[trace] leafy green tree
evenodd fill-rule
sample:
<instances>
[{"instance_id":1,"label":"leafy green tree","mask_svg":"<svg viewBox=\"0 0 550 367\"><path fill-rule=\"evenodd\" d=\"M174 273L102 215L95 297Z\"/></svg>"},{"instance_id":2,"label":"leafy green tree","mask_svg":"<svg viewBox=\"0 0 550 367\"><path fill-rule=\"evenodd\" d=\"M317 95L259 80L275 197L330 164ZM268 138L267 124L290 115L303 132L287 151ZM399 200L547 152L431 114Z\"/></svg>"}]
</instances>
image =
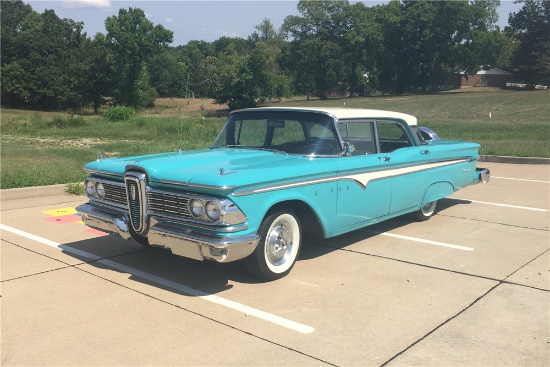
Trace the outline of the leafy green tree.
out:
<instances>
[{"instance_id":1,"label":"leafy green tree","mask_svg":"<svg viewBox=\"0 0 550 367\"><path fill-rule=\"evenodd\" d=\"M118 87L114 92L117 103L137 107L141 106L143 94L150 88L146 73L146 65L154 56L164 50L173 40L173 33L160 25L155 25L146 18L144 11L138 8L119 9L118 16L108 17L105 22L107 32L106 39L116 61L118 79L117 83Z\"/></svg>"},{"instance_id":2,"label":"leafy green tree","mask_svg":"<svg viewBox=\"0 0 550 367\"><path fill-rule=\"evenodd\" d=\"M8 0L4 1L0 1L0 10L1 48L1 62L2 66L18 60L22 55L19 54L19 48L17 44L17 39L22 31L24 19L33 11L31 6L23 3L22 0Z\"/></svg>"},{"instance_id":3,"label":"leafy green tree","mask_svg":"<svg viewBox=\"0 0 550 367\"><path fill-rule=\"evenodd\" d=\"M538 83L547 85L550 84L550 1L536 0L517 0L518 3L522 3L523 7L517 12L510 15L509 20L509 27L508 31L517 39L518 47L513 57L513 64L519 78L523 81L534 84Z\"/></svg>"},{"instance_id":4,"label":"leafy green tree","mask_svg":"<svg viewBox=\"0 0 550 367\"><path fill-rule=\"evenodd\" d=\"M309 85L314 84L314 93L323 100L330 89L336 87L340 81L345 80L344 59L341 57L343 53L343 41L346 29L346 7L350 6L347 0L330 1L326 0L315 1L309 0L301 0L298 4L298 10L302 16L290 16L286 17L282 27L282 34L291 41L290 49L293 54L294 74L295 81L302 85L302 89L310 89Z\"/></svg>"},{"instance_id":5,"label":"leafy green tree","mask_svg":"<svg viewBox=\"0 0 550 367\"><path fill-rule=\"evenodd\" d=\"M151 84L156 90L161 97L185 97L186 93L186 83L189 72L188 67L183 63L178 61L175 52L171 50L170 51L166 51L153 58L152 62L149 63L149 71Z\"/></svg>"},{"instance_id":6,"label":"leafy green tree","mask_svg":"<svg viewBox=\"0 0 550 367\"><path fill-rule=\"evenodd\" d=\"M190 41L187 45L175 48L177 61L186 66L187 70L185 77L185 86L184 97L203 97L212 96L215 83L215 76L213 64L213 60L215 59L212 44L204 41Z\"/></svg>"},{"instance_id":7,"label":"leafy green tree","mask_svg":"<svg viewBox=\"0 0 550 367\"><path fill-rule=\"evenodd\" d=\"M83 95L83 99L93 107L95 113L98 113L100 106L106 102L105 98L112 96L112 92L115 88L116 70L116 63L113 55L109 48L105 35L101 33L97 33L93 39L88 39L84 42L83 47L86 51L85 56L81 61L84 66L85 72L85 81L80 89Z\"/></svg>"},{"instance_id":8,"label":"leafy green tree","mask_svg":"<svg viewBox=\"0 0 550 367\"><path fill-rule=\"evenodd\" d=\"M32 11L27 13L27 9L22 12L26 14L23 21L11 22L16 25L16 29L6 33L16 36L11 39L12 55L12 62L3 65L2 86L2 101L13 106L50 110L55 109L77 108L83 105L84 101L79 87L84 83L83 77L84 72L81 60L84 56L82 45L86 38L86 34L82 32L83 24L69 19L60 19L53 10L46 10L42 15Z\"/></svg>"},{"instance_id":9,"label":"leafy green tree","mask_svg":"<svg viewBox=\"0 0 550 367\"><path fill-rule=\"evenodd\" d=\"M227 104L232 109L254 107L259 103L268 101L277 98L288 97L290 93L290 80L280 71L277 60L280 51L275 45L259 42L249 54L237 51L237 45L231 45L215 59L215 68L218 78L213 95L217 104Z\"/></svg>"}]
</instances>

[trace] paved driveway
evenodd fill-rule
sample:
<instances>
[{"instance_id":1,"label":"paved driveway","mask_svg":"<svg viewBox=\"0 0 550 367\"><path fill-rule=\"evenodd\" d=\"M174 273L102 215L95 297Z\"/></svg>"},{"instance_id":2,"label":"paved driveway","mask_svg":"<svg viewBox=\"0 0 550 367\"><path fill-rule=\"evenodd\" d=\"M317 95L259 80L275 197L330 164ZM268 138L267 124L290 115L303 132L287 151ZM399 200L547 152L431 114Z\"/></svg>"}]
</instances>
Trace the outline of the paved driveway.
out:
<instances>
[{"instance_id":1,"label":"paved driveway","mask_svg":"<svg viewBox=\"0 0 550 367\"><path fill-rule=\"evenodd\" d=\"M470 187L442 201L437 215L424 224L400 218L328 240L307 240L299 260L290 275L276 282L260 283L237 264L220 264L190 260L86 228L74 214L74 208L87 200L61 193L9 200L10 193L3 192L1 205L2 365L110 365L343 366L407 366L416 365L459 366L550 366L549 207L550 172L548 166L482 163L493 172L490 184Z\"/></svg>"}]
</instances>

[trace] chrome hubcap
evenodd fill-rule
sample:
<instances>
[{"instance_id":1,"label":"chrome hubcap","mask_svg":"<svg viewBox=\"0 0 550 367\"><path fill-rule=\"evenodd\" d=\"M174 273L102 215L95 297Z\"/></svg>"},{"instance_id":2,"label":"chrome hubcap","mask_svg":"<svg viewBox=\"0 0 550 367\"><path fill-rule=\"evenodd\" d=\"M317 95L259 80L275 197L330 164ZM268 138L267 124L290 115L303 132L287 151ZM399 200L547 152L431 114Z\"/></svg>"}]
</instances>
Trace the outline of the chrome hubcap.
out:
<instances>
[{"instance_id":1,"label":"chrome hubcap","mask_svg":"<svg viewBox=\"0 0 550 367\"><path fill-rule=\"evenodd\" d=\"M434 210L433 209L435 202L430 202L428 203L421 208L422 212L427 215L432 214L430 213Z\"/></svg>"},{"instance_id":2,"label":"chrome hubcap","mask_svg":"<svg viewBox=\"0 0 550 367\"><path fill-rule=\"evenodd\" d=\"M270 263L277 266L285 263L292 249L292 231L289 226L282 222L279 222L271 229L266 239L266 249L267 257Z\"/></svg>"}]
</instances>

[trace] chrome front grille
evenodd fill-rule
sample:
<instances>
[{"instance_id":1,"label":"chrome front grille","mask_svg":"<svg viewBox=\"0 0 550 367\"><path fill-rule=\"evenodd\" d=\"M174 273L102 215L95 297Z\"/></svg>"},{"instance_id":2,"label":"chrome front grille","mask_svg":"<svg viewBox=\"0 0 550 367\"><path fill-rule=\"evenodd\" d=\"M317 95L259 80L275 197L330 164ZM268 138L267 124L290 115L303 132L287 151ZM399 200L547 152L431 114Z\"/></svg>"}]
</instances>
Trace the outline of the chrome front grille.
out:
<instances>
[{"instance_id":1,"label":"chrome front grille","mask_svg":"<svg viewBox=\"0 0 550 367\"><path fill-rule=\"evenodd\" d=\"M129 214L132 227L136 233L141 233L145 230L146 224L146 210L145 205L147 201L145 195L146 178L145 174L137 172L130 172L125 175L126 198L128 205Z\"/></svg>"},{"instance_id":2,"label":"chrome front grille","mask_svg":"<svg viewBox=\"0 0 550 367\"><path fill-rule=\"evenodd\" d=\"M103 181L102 183L105 189L105 195L103 200L127 207L127 202L125 186L121 184L114 184Z\"/></svg>"},{"instance_id":3,"label":"chrome front grille","mask_svg":"<svg viewBox=\"0 0 550 367\"><path fill-rule=\"evenodd\" d=\"M189 205L190 197L185 196L162 191L155 191L151 190L148 194L148 209L151 214L176 218L190 218L192 217L189 211Z\"/></svg>"}]
</instances>

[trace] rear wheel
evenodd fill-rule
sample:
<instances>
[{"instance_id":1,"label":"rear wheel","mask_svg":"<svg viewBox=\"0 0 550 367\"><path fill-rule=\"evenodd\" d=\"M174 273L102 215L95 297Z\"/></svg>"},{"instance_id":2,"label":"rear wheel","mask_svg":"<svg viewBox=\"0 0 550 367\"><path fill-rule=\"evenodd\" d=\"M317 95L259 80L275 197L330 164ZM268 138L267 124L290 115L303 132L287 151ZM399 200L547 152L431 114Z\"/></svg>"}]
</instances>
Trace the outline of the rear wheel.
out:
<instances>
[{"instance_id":1,"label":"rear wheel","mask_svg":"<svg viewBox=\"0 0 550 367\"><path fill-rule=\"evenodd\" d=\"M417 221L425 221L427 220L434 215L436 209L437 203L437 201L433 201L428 203L427 203L423 206L417 211L412 213L413 218Z\"/></svg>"},{"instance_id":2,"label":"rear wheel","mask_svg":"<svg viewBox=\"0 0 550 367\"><path fill-rule=\"evenodd\" d=\"M263 279L270 280L275 280L283 277L289 273L296 261L301 245L301 229L299 220L297 216L291 209L283 207L270 213L261 224L258 232L260 236L260 241L256 249L249 257L245 259L245 265L249 272Z\"/></svg>"}]
</instances>

